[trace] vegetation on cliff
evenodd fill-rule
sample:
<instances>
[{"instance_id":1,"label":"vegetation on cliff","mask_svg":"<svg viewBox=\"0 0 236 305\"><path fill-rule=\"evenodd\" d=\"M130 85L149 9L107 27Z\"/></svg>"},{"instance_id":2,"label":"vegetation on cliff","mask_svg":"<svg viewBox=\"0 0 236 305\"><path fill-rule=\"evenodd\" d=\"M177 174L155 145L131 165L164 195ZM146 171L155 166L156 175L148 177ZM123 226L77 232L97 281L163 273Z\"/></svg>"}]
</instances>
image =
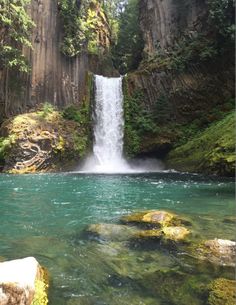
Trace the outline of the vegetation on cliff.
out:
<instances>
[{"instance_id":1,"label":"vegetation on cliff","mask_svg":"<svg viewBox=\"0 0 236 305\"><path fill-rule=\"evenodd\" d=\"M30 39L30 30L35 25L27 13L26 6L31 2L28 0L14 0L12 1L6 0L0 2L0 69L4 67L7 68L15 68L23 72L29 72L29 66L26 59L22 53L22 47L32 47Z\"/></svg>"},{"instance_id":2,"label":"vegetation on cliff","mask_svg":"<svg viewBox=\"0 0 236 305\"><path fill-rule=\"evenodd\" d=\"M110 40L109 39L109 27L107 23L107 29L104 29L107 22L107 18L106 17L103 9L99 2L94 0L93 1L89 0L80 1L72 0L74 1L66 0L59 0L58 5L61 18L62 16L64 36L63 41L61 48L63 54L70 57L74 57L84 51L87 51L92 54L98 54L101 50L101 48L109 47L109 43L105 39ZM101 35L106 37L103 37L104 42L101 41ZM102 42L104 44L102 47ZM106 30L108 31L106 34Z\"/></svg>"},{"instance_id":3,"label":"vegetation on cliff","mask_svg":"<svg viewBox=\"0 0 236 305\"><path fill-rule=\"evenodd\" d=\"M147 71L151 71L157 69L164 69L182 71L188 69L189 64L204 64L218 60L224 56L233 56L235 27L234 20L235 19L234 0L207 0L208 11L205 14L204 18L201 21L201 28L193 29L195 28L188 29L183 33L179 33L179 37L177 38L175 43L167 48L162 48L158 43L155 52L152 54L145 55L145 59L142 61L141 68Z\"/></svg>"},{"instance_id":4,"label":"vegetation on cliff","mask_svg":"<svg viewBox=\"0 0 236 305\"><path fill-rule=\"evenodd\" d=\"M219 122L213 124L203 132L182 146L178 147L169 153L167 160L169 166L179 170L194 172L204 172L209 174L228 175L233 175L235 170L235 163L236 159L235 154L235 114L231 113Z\"/></svg>"},{"instance_id":5,"label":"vegetation on cliff","mask_svg":"<svg viewBox=\"0 0 236 305\"><path fill-rule=\"evenodd\" d=\"M89 146L89 125L88 111L86 107L80 110L70 106L61 113L50 104L46 103L37 111L20 115L8 120L3 124L0 131L3 136L0 143L0 153L1 161L5 171L13 173L26 173L38 171L47 171L58 170L67 166L69 162L77 160L85 156Z\"/></svg>"}]
</instances>

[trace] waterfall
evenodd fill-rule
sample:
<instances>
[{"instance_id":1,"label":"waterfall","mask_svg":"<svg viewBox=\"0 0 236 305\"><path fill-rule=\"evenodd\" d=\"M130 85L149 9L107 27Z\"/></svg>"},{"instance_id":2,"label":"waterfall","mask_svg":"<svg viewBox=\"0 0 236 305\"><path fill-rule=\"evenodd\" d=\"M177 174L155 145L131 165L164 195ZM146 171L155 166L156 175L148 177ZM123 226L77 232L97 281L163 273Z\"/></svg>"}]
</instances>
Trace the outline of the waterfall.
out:
<instances>
[{"instance_id":1,"label":"waterfall","mask_svg":"<svg viewBox=\"0 0 236 305\"><path fill-rule=\"evenodd\" d=\"M93 155L87 158L80 171L82 172L99 173L124 173L147 172L160 171L163 167L159 160L137 160L130 166L123 157L123 147L124 127L123 106L122 77L110 78L97 75L95 77L95 85L96 89L95 96L95 103L93 111L94 132Z\"/></svg>"},{"instance_id":2,"label":"waterfall","mask_svg":"<svg viewBox=\"0 0 236 305\"><path fill-rule=\"evenodd\" d=\"M86 163L84 169L87 170L97 172L120 172L129 170L129 167L123 157L123 141L124 131L123 104L122 81L122 77L111 78L95 75L95 82L96 89L95 96L95 104L93 113L94 129L94 133L93 156Z\"/></svg>"}]
</instances>

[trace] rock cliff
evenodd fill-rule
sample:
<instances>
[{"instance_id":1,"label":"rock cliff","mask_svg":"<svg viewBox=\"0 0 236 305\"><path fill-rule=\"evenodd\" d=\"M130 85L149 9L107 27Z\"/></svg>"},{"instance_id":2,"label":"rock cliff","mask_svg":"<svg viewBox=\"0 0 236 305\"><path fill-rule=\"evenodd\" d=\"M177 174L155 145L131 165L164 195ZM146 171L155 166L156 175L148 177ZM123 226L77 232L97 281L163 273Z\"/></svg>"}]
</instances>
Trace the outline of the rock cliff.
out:
<instances>
[{"instance_id":1,"label":"rock cliff","mask_svg":"<svg viewBox=\"0 0 236 305\"><path fill-rule=\"evenodd\" d=\"M5 117L25 112L41 103L49 102L60 108L69 104L80 104L86 95L88 85L87 78L88 71L92 71L96 73L107 73L106 67L102 58L90 55L85 51L79 55L72 58L67 57L61 53L61 47L63 36L63 31L62 18L60 17L58 4L56 0L31 0L28 11L36 25L32 30L32 50L26 48L24 52L31 68L31 72L27 75L0 69L0 122ZM110 29L105 15L101 13L101 9L98 3L92 9L100 25L100 29L97 33L98 42L103 51L103 56L109 48L110 42Z\"/></svg>"},{"instance_id":2,"label":"rock cliff","mask_svg":"<svg viewBox=\"0 0 236 305\"><path fill-rule=\"evenodd\" d=\"M233 49L229 42L231 37L226 38L219 27L212 1L199 0L191 1L187 0L177 1L144 0L140 2L140 23L145 44L143 59L137 71L128 74L126 78L125 91L125 116L126 120L125 133L125 148L126 154L134 156L151 156L164 158L171 149L186 142L199 132L203 131L212 123L225 117L234 107L234 62ZM227 11L220 7L221 12L225 17L224 24L231 20L233 14L233 6L228 5ZM172 167L176 166L172 162ZM204 167L200 170L204 172Z\"/></svg>"}]
</instances>

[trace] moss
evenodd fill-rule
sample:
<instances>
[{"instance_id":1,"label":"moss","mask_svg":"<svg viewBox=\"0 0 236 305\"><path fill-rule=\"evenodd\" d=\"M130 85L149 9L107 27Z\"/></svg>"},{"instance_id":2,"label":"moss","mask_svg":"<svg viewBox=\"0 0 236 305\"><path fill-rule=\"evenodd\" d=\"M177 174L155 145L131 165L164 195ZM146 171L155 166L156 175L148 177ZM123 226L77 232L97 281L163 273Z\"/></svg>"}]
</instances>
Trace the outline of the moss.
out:
<instances>
[{"instance_id":1,"label":"moss","mask_svg":"<svg viewBox=\"0 0 236 305\"><path fill-rule=\"evenodd\" d=\"M46 305L48 304L47 291L48 286L43 282L45 281L40 280L36 280L35 285L35 293L34 298L31 305Z\"/></svg>"},{"instance_id":2,"label":"moss","mask_svg":"<svg viewBox=\"0 0 236 305\"><path fill-rule=\"evenodd\" d=\"M209 290L210 290L209 294L208 303L210 305L232 305L236 304L236 281L232 280L228 280L223 278L219 278L212 282L209 286Z\"/></svg>"},{"instance_id":3,"label":"moss","mask_svg":"<svg viewBox=\"0 0 236 305\"><path fill-rule=\"evenodd\" d=\"M83 157L88 150L89 145L90 123L90 115L87 104L83 104L81 108L73 112L69 109L66 113L69 119L65 119L61 113L51 105L47 103L42 105L38 111L25 114L19 115L9 120L4 123L1 130L8 134L7 138L1 139L0 144L0 155L5 163L5 171L12 173L25 173L54 170L61 168L62 164L66 164L73 160L77 160Z\"/></svg>"},{"instance_id":4,"label":"moss","mask_svg":"<svg viewBox=\"0 0 236 305\"><path fill-rule=\"evenodd\" d=\"M184 145L177 148L170 152L167 158L167 162L169 166L179 170L185 170L191 172L204 172L209 174L230 175L234 175L235 163L235 151L234 146L235 132L234 127L235 121L235 117L234 113L230 113L221 121L213 124L199 135L195 137Z\"/></svg>"}]
</instances>

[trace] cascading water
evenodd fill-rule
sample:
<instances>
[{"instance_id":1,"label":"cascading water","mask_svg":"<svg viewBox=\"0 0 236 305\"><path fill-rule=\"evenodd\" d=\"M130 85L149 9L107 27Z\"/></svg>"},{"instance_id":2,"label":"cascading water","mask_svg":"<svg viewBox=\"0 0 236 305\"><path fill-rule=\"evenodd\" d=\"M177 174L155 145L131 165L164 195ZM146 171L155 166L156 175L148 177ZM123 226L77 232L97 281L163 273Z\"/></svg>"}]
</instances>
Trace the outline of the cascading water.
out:
<instances>
[{"instance_id":1,"label":"cascading water","mask_svg":"<svg viewBox=\"0 0 236 305\"><path fill-rule=\"evenodd\" d=\"M124 126L123 109L122 77L110 78L97 75L95 77L96 92L95 99L96 102L93 117L94 115L94 136L93 157L88 160L87 161L83 169L96 172L120 172L129 171L129 166L123 158L123 137L124 133L123 130Z\"/></svg>"},{"instance_id":2,"label":"cascading water","mask_svg":"<svg viewBox=\"0 0 236 305\"><path fill-rule=\"evenodd\" d=\"M159 160L139 160L131 166L130 166L123 157L123 143L124 129L123 106L122 77L116 78L110 78L97 75L95 77L96 92L95 97L95 105L93 113L94 129L94 136L93 155L87 159L81 170L82 172L103 173L124 173L145 172L160 171L163 167Z\"/></svg>"}]
</instances>

